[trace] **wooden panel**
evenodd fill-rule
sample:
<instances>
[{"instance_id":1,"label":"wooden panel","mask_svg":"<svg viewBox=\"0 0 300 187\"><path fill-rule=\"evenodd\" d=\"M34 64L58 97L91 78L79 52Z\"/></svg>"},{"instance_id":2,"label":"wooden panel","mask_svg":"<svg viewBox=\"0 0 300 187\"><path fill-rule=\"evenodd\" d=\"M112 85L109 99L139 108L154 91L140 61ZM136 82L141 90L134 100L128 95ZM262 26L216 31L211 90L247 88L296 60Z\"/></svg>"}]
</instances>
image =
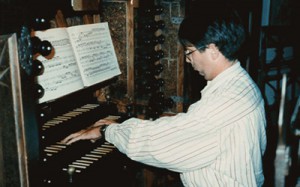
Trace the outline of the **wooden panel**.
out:
<instances>
[{"instance_id":1,"label":"wooden panel","mask_svg":"<svg viewBox=\"0 0 300 187\"><path fill-rule=\"evenodd\" d=\"M100 0L72 0L73 9L76 11L85 11L98 10L99 4Z\"/></svg>"},{"instance_id":2,"label":"wooden panel","mask_svg":"<svg viewBox=\"0 0 300 187\"><path fill-rule=\"evenodd\" d=\"M109 27L111 32L111 35L115 49L120 68L122 74L118 78L118 80L115 84L111 85L111 96L117 99L127 100L126 99L132 100L133 86L134 82L133 81L133 49L134 45L133 38L133 5L125 1L120 1L116 2L110 1L108 2L103 2L102 7L103 11L101 21L109 23Z\"/></svg>"},{"instance_id":3,"label":"wooden panel","mask_svg":"<svg viewBox=\"0 0 300 187\"><path fill-rule=\"evenodd\" d=\"M67 27L68 25L65 19L62 11L60 10L58 10L55 16L55 19L57 27Z\"/></svg>"},{"instance_id":4,"label":"wooden panel","mask_svg":"<svg viewBox=\"0 0 300 187\"><path fill-rule=\"evenodd\" d=\"M132 3L128 2L127 7L127 19L128 19L127 23L128 23L127 27L128 39L127 37L128 53L128 61L127 70L128 68L127 77L127 94L129 98L131 98L132 101L134 101L134 59L134 6Z\"/></svg>"},{"instance_id":5,"label":"wooden panel","mask_svg":"<svg viewBox=\"0 0 300 187\"><path fill-rule=\"evenodd\" d=\"M0 64L0 113L0 152L0 186L18 186L25 187L29 186L29 182L27 164L27 156L24 133L24 128L22 106L22 98L18 60L18 53L16 33L9 36L0 38L0 49L1 53Z\"/></svg>"}]
</instances>

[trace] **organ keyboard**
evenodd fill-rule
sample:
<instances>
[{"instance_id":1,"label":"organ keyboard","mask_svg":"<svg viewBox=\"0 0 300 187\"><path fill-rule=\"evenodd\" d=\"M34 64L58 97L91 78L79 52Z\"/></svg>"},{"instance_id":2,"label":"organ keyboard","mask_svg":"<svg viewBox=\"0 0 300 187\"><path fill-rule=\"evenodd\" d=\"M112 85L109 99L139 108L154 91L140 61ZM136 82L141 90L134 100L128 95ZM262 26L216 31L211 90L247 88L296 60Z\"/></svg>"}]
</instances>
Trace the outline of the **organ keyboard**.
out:
<instances>
[{"instance_id":1,"label":"organ keyboard","mask_svg":"<svg viewBox=\"0 0 300 187\"><path fill-rule=\"evenodd\" d=\"M131 186L132 180L129 180L132 176L128 168L130 168L129 159L121 153L111 144L101 139L94 141L84 140L76 142L70 145L64 144L60 141L70 134L89 127L99 120L104 118L114 120L120 122L127 118L126 114L118 112L117 105L109 101L99 102L94 95L96 89L108 84L109 81L79 91L47 103L37 104L35 110L38 129L37 135L39 145L37 150L39 157L33 174L31 169L31 186L34 187L48 186L52 187L63 186L74 186L78 187L87 186L96 186L98 185L110 187ZM117 180L112 179L117 178Z\"/></svg>"}]
</instances>

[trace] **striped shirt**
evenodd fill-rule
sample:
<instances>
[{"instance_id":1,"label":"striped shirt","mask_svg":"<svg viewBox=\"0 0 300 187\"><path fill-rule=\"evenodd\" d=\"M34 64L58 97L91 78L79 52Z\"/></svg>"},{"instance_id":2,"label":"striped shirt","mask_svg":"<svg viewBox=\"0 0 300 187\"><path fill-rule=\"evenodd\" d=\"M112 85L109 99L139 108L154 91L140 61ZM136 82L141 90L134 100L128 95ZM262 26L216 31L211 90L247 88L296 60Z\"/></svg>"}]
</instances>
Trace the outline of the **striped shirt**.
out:
<instances>
[{"instance_id":1,"label":"striped shirt","mask_svg":"<svg viewBox=\"0 0 300 187\"><path fill-rule=\"evenodd\" d=\"M109 126L106 131L106 140L112 143L122 152L132 159L149 165L168 169L179 173L184 186L191 187L251 187L262 186L264 179L262 167L262 157L266 147L265 118L264 102L257 86L247 73L238 62L218 75L216 78L208 82L206 86L201 92L202 96L200 100L190 106L186 113L179 113L174 116L162 117L154 121L145 120L134 118L129 119L120 124L113 124Z\"/></svg>"}]
</instances>

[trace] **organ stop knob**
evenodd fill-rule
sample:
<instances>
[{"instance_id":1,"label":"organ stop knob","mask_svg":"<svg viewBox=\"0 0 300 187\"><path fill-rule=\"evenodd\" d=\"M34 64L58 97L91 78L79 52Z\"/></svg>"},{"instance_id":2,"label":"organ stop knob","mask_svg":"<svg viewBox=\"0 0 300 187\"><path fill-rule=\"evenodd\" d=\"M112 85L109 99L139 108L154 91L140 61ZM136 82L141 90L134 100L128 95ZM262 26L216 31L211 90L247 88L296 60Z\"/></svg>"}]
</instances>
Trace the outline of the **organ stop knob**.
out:
<instances>
[{"instance_id":1,"label":"organ stop knob","mask_svg":"<svg viewBox=\"0 0 300 187\"><path fill-rule=\"evenodd\" d=\"M75 168L71 166L70 166L67 171L68 173L69 179L69 183L73 183L73 175L75 171Z\"/></svg>"}]
</instances>

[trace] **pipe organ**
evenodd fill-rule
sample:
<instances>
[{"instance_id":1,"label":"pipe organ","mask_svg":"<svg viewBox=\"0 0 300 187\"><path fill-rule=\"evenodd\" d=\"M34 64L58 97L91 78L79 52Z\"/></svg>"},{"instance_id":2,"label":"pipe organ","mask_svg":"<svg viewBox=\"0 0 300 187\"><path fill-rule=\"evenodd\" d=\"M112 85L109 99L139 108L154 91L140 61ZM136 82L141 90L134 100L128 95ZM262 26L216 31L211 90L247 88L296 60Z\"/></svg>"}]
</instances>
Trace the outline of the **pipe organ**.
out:
<instances>
[{"instance_id":1,"label":"pipe organ","mask_svg":"<svg viewBox=\"0 0 300 187\"><path fill-rule=\"evenodd\" d=\"M16 160L22 160L17 167L15 163L12 168L21 172L15 176L19 180L12 182L8 177L5 182L6 173L10 174L8 170L0 173L1 180L0 186L7 184L18 186L28 186L32 187L51 186L108 186L112 187L125 186L132 186L133 178L130 162L126 156L122 154L112 145L102 139L93 142L89 141L81 141L68 145L62 144L61 140L72 133L88 127L100 119L107 118L113 119L120 122L131 116L130 106L127 107L129 113L119 112L117 105L111 101L110 96L106 94L105 99L100 101L96 94L116 81L116 77L108 79L55 99L39 103L38 100L44 96L45 92L44 88L37 82L37 77L43 75L47 70L43 63L35 57L40 56L47 57L55 50L50 41L40 39L39 37L34 36L28 28L23 27L19 37L7 37L15 39L8 45L14 47L7 47L6 41L1 39L1 51L4 51L1 56L1 64L0 68L1 76L0 89L4 88L8 92L1 92L1 104L6 105L14 96L14 102L18 103L18 107L10 106L8 113L20 116L11 124L4 119L9 125L16 123L17 127L8 127L20 131L14 135L17 140L18 149L10 152L8 155L1 151L0 158L1 162L7 163L12 154L16 156ZM0 147L5 149L9 146L6 139L11 138L10 133L1 137ZM0 132L2 136L8 130L1 125ZM0 170L7 169L7 166L1 164ZM7 56L14 56L13 60L6 60ZM2 100L5 96L9 96L6 103ZM6 116L1 115L1 120ZM12 119L13 115L7 116ZM21 78L16 80L15 76ZM1 81L4 76L4 82Z\"/></svg>"},{"instance_id":2,"label":"pipe organ","mask_svg":"<svg viewBox=\"0 0 300 187\"><path fill-rule=\"evenodd\" d=\"M103 140L97 140L96 142L86 141L81 141L68 145L61 143L61 140L72 133L87 128L100 119L109 118L118 121L126 120L126 114L120 114L115 103L111 102L109 96L106 96L104 101L99 101L95 94L96 91L110 85L117 78L112 78L87 87L50 101L40 103L35 101L36 105L34 111L36 118L37 131L34 137L38 137L38 146L35 154L39 155L35 167L32 171L30 182L35 186L93 186L99 184L107 186L130 186L127 173L128 170L126 157L116 150L114 146ZM33 58L30 67L22 67L35 85L32 93L33 99L37 100L43 97L45 91L35 77L43 75L44 68L37 57L41 55L47 58L54 51L50 41L42 40L35 36L31 36L30 39L29 49L32 53ZM111 180L116 176L118 176L118 180ZM31 71L27 70L31 67ZM31 76L27 73L31 72Z\"/></svg>"},{"instance_id":3,"label":"pipe organ","mask_svg":"<svg viewBox=\"0 0 300 187\"><path fill-rule=\"evenodd\" d=\"M40 9L43 5L36 1L36 6L26 12L29 19L34 19L35 23L26 23L17 37L17 41L9 42L14 46L12 51L3 45L0 37L0 88L1 106L5 106L0 112L0 122L4 121L4 125L0 124L0 149L6 151L0 151L0 187L9 184L13 186L31 187L50 186L93 186L97 185L113 187L126 186L136 186L136 183L142 183L141 178L136 179L138 173L144 167L130 160L112 145L102 140L97 140L96 142L84 141L77 142L71 145L64 145L60 141L68 135L72 133L88 127L98 120L104 118L113 118L120 122L136 114L136 109L131 104L124 106L125 110L120 111L109 94L106 95L104 100L99 100L99 91L117 82L115 78L109 79L61 97L41 103L37 101L44 96L46 91L44 87L37 81L39 77L44 75L48 69L38 56L49 58L56 49L51 42L35 36L32 31L45 31L52 27L67 27L71 24L80 25L88 24L94 21L100 23L100 15L96 16L83 15L87 12L77 13L83 17L83 21L76 18L72 19L65 18L61 11L57 10L57 6L64 9L62 2L52 4L48 9ZM133 97L141 97L141 108L140 113L151 119L157 118L162 112L156 113L155 110L173 106L174 102L169 98L165 98L162 89L164 82L161 76L164 66L160 61L165 55L160 45L165 42L165 35L159 31L165 27L165 22L157 16L163 12L162 6L156 6L145 9L142 8L140 14L145 15L145 19L140 19L137 40L140 51L136 48L127 50L137 50L137 55L130 62L137 60L135 76L132 76L128 83L137 77L137 94ZM104 16L101 18L118 26L126 26L127 21L122 14L121 21L106 17L105 14L117 16L112 13L121 11L119 6L123 6L122 11L127 9L123 7L130 7L133 11L133 6L125 2L121 3L111 3L103 10ZM123 66L122 71L122 78L126 72L127 56L121 51L119 55ZM121 29L111 33L121 42L120 36L126 38L128 33L124 33ZM7 56L15 55L14 59L6 60ZM13 145L11 150L7 151L11 145L17 144L17 151ZM119 87L123 88L128 85L119 84ZM3 51L12 55L4 55L3 61ZM11 131L15 131L13 136L7 131ZM55 7L56 15L51 10ZM134 96L129 94L129 100ZM139 27L145 25L144 29ZM127 73L132 74L133 70ZM71 14L68 9L67 14ZM129 89L133 86L129 84Z\"/></svg>"}]
</instances>

